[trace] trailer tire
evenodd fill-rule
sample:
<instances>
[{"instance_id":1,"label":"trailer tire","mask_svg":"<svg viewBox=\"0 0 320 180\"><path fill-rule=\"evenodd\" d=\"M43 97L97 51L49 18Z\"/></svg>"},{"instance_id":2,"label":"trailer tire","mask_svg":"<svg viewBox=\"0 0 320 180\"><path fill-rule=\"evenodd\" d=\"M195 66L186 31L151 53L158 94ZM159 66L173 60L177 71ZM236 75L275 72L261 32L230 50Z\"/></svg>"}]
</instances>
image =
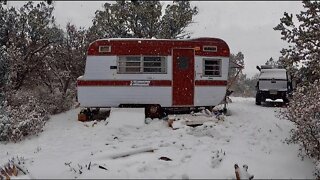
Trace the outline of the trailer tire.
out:
<instances>
[{"instance_id":1,"label":"trailer tire","mask_svg":"<svg viewBox=\"0 0 320 180\"><path fill-rule=\"evenodd\" d=\"M145 117L148 118L161 118L163 115L163 110L161 106L160 105L156 105L156 104L154 105L147 105L145 108Z\"/></svg>"},{"instance_id":2,"label":"trailer tire","mask_svg":"<svg viewBox=\"0 0 320 180\"><path fill-rule=\"evenodd\" d=\"M262 98L260 93L257 92L256 95L256 99L255 104L257 105L261 105Z\"/></svg>"}]
</instances>

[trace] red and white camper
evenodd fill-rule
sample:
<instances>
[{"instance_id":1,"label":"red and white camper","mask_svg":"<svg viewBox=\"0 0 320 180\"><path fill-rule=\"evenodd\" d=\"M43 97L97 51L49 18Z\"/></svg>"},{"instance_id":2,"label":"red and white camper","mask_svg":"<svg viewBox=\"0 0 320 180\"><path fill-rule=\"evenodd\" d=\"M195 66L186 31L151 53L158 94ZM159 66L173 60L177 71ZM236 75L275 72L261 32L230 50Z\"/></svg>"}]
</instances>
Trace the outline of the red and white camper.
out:
<instances>
[{"instance_id":1,"label":"red and white camper","mask_svg":"<svg viewBox=\"0 0 320 180\"><path fill-rule=\"evenodd\" d=\"M112 38L110 39L99 39L90 44L88 49L84 76L79 77L77 81L78 94L78 101L83 108L92 108L115 107L130 105L142 106L146 107L146 113L156 114L163 108L173 108L188 107L190 108L215 106L221 103L225 97L227 85L230 53L227 43L220 39L216 38L200 38L184 40L154 39L144 39Z\"/></svg>"}]
</instances>

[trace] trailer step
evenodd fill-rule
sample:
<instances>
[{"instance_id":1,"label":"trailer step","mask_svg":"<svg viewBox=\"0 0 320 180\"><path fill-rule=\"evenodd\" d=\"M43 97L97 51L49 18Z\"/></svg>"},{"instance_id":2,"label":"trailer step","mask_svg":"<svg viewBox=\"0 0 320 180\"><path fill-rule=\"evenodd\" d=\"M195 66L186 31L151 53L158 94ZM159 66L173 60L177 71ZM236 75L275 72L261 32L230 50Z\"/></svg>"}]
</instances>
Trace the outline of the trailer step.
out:
<instances>
[{"instance_id":1,"label":"trailer step","mask_svg":"<svg viewBox=\"0 0 320 180\"><path fill-rule=\"evenodd\" d=\"M107 126L113 128L120 128L126 126L136 127L140 127L145 125L145 108L111 108L110 115L106 120L107 120L108 124Z\"/></svg>"}]
</instances>

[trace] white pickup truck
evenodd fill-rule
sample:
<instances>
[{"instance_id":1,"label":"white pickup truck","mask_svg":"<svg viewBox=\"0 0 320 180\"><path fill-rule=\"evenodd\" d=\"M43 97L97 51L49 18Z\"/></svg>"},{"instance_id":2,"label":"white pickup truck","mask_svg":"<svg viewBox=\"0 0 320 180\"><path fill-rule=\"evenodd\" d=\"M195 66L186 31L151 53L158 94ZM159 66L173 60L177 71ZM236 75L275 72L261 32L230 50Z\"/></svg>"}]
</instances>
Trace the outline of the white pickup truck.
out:
<instances>
[{"instance_id":1,"label":"white pickup truck","mask_svg":"<svg viewBox=\"0 0 320 180\"><path fill-rule=\"evenodd\" d=\"M289 81L286 69L274 68L270 66L264 65L260 66L262 67L257 66L257 68L260 72L259 78L256 87L257 92L256 95L256 104L259 105L267 99L275 100L278 99L282 99L284 103L288 103L288 92L290 92L292 87L290 81Z\"/></svg>"}]
</instances>

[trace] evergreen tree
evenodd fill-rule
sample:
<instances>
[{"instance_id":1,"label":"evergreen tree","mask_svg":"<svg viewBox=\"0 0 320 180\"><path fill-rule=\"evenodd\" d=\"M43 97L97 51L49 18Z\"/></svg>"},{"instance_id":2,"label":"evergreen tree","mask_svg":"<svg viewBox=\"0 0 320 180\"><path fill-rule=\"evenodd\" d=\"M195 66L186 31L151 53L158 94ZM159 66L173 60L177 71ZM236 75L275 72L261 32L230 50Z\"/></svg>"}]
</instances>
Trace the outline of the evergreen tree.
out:
<instances>
[{"instance_id":1,"label":"evergreen tree","mask_svg":"<svg viewBox=\"0 0 320 180\"><path fill-rule=\"evenodd\" d=\"M320 37L320 1L303 1L304 10L297 14L298 26L294 22L293 16L285 12L278 25L273 29L280 31L282 36L282 39L288 42L290 46L281 50L282 56L279 60L289 71L294 78L300 80L298 83L298 87L294 93L286 110L280 114L282 118L287 119L294 123L297 127L292 130L291 138L287 142L300 144L301 150L301 155L306 155L315 160L317 165L316 174L317 178L320 178L320 117L319 112L320 106L319 102L320 94L319 86L320 87Z\"/></svg>"},{"instance_id":2,"label":"evergreen tree","mask_svg":"<svg viewBox=\"0 0 320 180\"><path fill-rule=\"evenodd\" d=\"M266 61L265 65L268 65L273 67L274 68L279 68L280 66L280 65L277 60L276 62L271 56L270 59Z\"/></svg>"},{"instance_id":3,"label":"evergreen tree","mask_svg":"<svg viewBox=\"0 0 320 180\"><path fill-rule=\"evenodd\" d=\"M112 4L108 3L104 3L104 9L96 11L93 21L93 26L89 28L91 41L100 38L167 38L171 39L178 38L186 38L190 33L185 32L185 28L192 22L193 16L198 13L197 7L191 7L189 1L175 1L166 7L164 16L162 13L162 6L160 1L128 1L120 0Z\"/></svg>"},{"instance_id":4,"label":"evergreen tree","mask_svg":"<svg viewBox=\"0 0 320 180\"><path fill-rule=\"evenodd\" d=\"M25 84L29 84L28 82L32 82L30 84L35 85L38 79L38 75L37 70L44 69L43 59L47 57L51 50L53 44L59 41L54 33L56 28L54 24L54 18L52 14L53 10L53 6L49 6L42 2L36 5L32 2L28 2L20 8L13 19L15 22L8 22L15 28L10 29L7 49L9 57L9 66L10 70L9 77L11 88L14 90L18 90Z\"/></svg>"},{"instance_id":5,"label":"evergreen tree","mask_svg":"<svg viewBox=\"0 0 320 180\"><path fill-rule=\"evenodd\" d=\"M190 38L190 33L186 32L185 29L190 23L192 23L193 16L197 15L198 13L198 8L196 7L191 8L190 3L191 2L184 0L181 1L173 1L173 4L167 6L165 10L165 13L161 19L160 24L159 35L157 36L158 38L173 39L179 38L180 39Z\"/></svg>"},{"instance_id":6,"label":"evergreen tree","mask_svg":"<svg viewBox=\"0 0 320 180\"><path fill-rule=\"evenodd\" d=\"M229 75L228 73L229 78L232 78L236 76L237 72L242 73L242 71L244 67L244 54L241 52L236 53L238 54L232 54L232 53L230 54L229 67Z\"/></svg>"},{"instance_id":7,"label":"evergreen tree","mask_svg":"<svg viewBox=\"0 0 320 180\"><path fill-rule=\"evenodd\" d=\"M299 25L295 25L293 20L293 16L285 12L283 17L280 19L280 23L273 29L280 31L282 36L281 39L285 40L290 44L289 48L284 48L281 50L282 56L279 60L281 64L285 66L295 78L300 79L304 82L312 82L320 78L320 36L320 1L303 1L303 6L305 10L296 15ZM299 68L301 65L306 68L299 70Z\"/></svg>"}]
</instances>

